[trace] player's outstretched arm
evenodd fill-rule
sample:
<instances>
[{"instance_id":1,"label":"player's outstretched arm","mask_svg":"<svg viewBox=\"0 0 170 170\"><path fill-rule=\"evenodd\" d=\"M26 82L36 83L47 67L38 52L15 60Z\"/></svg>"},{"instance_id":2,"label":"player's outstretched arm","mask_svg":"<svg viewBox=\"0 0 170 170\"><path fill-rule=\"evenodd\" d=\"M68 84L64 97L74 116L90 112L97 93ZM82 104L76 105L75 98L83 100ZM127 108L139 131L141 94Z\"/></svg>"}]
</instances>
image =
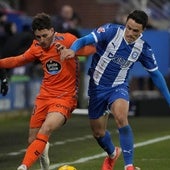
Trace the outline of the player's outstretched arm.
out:
<instances>
[{"instance_id":1,"label":"player's outstretched arm","mask_svg":"<svg viewBox=\"0 0 170 170\"><path fill-rule=\"evenodd\" d=\"M152 79L155 85L159 90L163 96L164 96L166 100L170 107L170 95L169 90L167 86L166 82L162 74L159 70L156 70L152 72L149 72Z\"/></svg>"},{"instance_id":2,"label":"player's outstretched arm","mask_svg":"<svg viewBox=\"0 0 170 170\"><path fill-rule=\"evenodd\" d=\"M13 68L27 64L29 61L27 61L23 55L19 55L19 56L4 58L5 59L0 59L0 68Z\"/></svg>"}]
</instances>

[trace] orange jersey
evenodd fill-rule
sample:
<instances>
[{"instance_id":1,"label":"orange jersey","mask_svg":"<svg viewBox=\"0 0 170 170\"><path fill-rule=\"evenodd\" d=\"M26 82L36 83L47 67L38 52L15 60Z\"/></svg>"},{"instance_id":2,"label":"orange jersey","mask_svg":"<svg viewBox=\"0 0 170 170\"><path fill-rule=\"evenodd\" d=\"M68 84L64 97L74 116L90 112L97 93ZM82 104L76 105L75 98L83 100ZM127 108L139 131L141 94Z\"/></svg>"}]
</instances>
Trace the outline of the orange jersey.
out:
<instances>
[{"instance_id":1,"label":"orange jersey","mask_svg":"<svg viewBox=\"0 0 170 170\"><path fill-rule=\"evenodd\" d=\"M36 40L34 40L31 46L24 54L25 59L29 61L37 59L41 62L44 73L44 77L41 85L40 92L41 96L44 97L61 97L64 95L76 95L78 87L78 71L79 73L78 66L78 62L77 58L74 58L70 60L60 61L60 54L56 49L56 45L55 47L56 42L58 42L69 48L71 45L76 39L77 38L70 34L69 33L63 34L56 33L54 40L51 46L48 50L43 49Z\"/></svg>"},{"instance_id":2,"label":"orange jersey","mask_svg":"<svg viewBox=\"0 0 170 170\"><path fill-rule=\"evenodd\" d=\"M41 87L40 92L41 95L48 97L55 97L53 96L61 97L64 95L76 95L78 87L78 71L79 73L78 66L78 62L77 58L74 58L70 60L60 61L60 54L56 49L55 43L58 42L69 48L71 45L76 39L77 38L70 34L61 34L57 33L55 37L54 41L50 48L47 50L42 49L39 45L37 41L35 40L29 50L27 50L24 54L24 56L26 60L30 60L31 58L40 60L44 72L44 76Z\"/></svg>"},{"instance_id":3,"label":"orange jersey","mask_svg":"<svg viewBox=\"0 0 170 170\"><path fill-rule=\"evenodd\" d=\"M38 97L61 97L67 95L76 96L78 88L78 80L79 74L78 59L77 57L67 60L61 61L60 58L60 53L56 50L56 46L55 46L57 42L63 44L66 48L70 48L70 47L77 38L73 35L69 33L55 33L54 39L49 49L43 49L39 44L37 40L34 40L32 44L28 50L22 55L14 57L11 57L0 60L0 68L12 68L18 66L23 65L29 62L31 62L38 59L41 62L44 73L44 77L41 85L40 92L40 96ZM79 55L88 55L92 53L93 53L94 49L90 46L87 46L78 52Z\"/></svg>"}]
</instances>

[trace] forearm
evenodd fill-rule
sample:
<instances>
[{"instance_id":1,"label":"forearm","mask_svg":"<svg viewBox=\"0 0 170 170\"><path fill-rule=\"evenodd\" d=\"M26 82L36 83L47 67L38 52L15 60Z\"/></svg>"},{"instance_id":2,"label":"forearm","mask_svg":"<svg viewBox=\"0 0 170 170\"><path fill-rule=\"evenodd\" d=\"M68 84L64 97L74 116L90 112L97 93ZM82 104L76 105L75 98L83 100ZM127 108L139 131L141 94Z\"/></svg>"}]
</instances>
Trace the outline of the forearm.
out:
<instances>
[{"instance_id":1,"label":"forearm","mask_svg":"<svg viewBox=\"0 0 170 170\"><path fill-rule=\"evenodd\" d=\"M86 46L77 51L76 54L78 56L88 56L93 54L97 51L96 50L95 46L91 45L87 45L89 46Z\"/></svg>"},{"instance_id":2,"label":"forearm","mask_svg":"<svg viewBox=\"0 0 170 170\"><path fill-rule=\"evenodd\" d=\"M160 70L156 70L156 71L150 73L152 79L155 85L159 90L166 100L170 107L170 95L169 90L167 86L166 82L163 76L159 71Z\"/></svg>"},{"instance_id":3,"label":"forearm","mask_svg":"<svg viewBox=\"0 0 170 170\"><path fill-rule=\"evenodd\" d=\"M61 57L60 55L61 61L62 61L66 59L72 58L76 56L75 55L79 56L84 55L82 56L87 56L92 54L96 52L96 50L95 46L92 45L95 41L92 34L90 34L88 35L77 40L76 40L70 48L71 49L65 49L61 50Z\"/></svg>"},{"instance_id":4,"label":"forearm","mask_svg":"<svg viewBox=\"0 0 170 170\"><path fill-rule=\"evenodd\" d=\"M20 55L18 56L5 58L0 60L0 68L12 68L24 65L29 62L23 57L25 56L21 55Z\"/></svg>"},{"instance_id":5,"label":"forearm","mask_svg":"<svg viewBox=\"0 0 170 170\"><path fill-rule=\"evenodd\" d=\"M89 45L95 43L95 42L94 38L92 34L89 34L85 36L81 38L80 38L74 42L72 46L69 48L76 52L82 48L83 47L87 45Z\"/></svg>"}]
</instances>

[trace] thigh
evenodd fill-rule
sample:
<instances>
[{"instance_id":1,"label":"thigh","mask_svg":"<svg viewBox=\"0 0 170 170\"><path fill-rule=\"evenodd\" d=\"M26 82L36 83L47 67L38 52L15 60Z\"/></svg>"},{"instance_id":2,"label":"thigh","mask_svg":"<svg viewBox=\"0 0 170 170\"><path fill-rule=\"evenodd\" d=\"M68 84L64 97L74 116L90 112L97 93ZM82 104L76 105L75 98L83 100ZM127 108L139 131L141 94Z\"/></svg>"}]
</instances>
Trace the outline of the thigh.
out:
<instances>
[{"instance_id":1,"label":"thigh","mask_svg":"<svg viewBox=\"0 0 170 170\"><path fill-rule=\"evenodd\" d=\"M121 99L118 99L112 103L111 108L111 112L115 115L113 116L120 117L127 117L128 115L129 106L129 102L126 100L119 98Z\"/></svg>"},{"instance_id":2,"label":"thigh","mask_svg":"<svg viewBox=\"0 0 170 170\"><path fill-rule=\"evenodd\" d=\"M51 136L51 132L55 130L57 130L65 123L66 119L66 117L62 114L58 112L52 112L48 113L48 114L43 124L42 125L42 126L39 131L39 133L45 134L49 136L50 134Z\"/></svg>"},{"instance_id":3,"label":"thigh","mask_svg":"<svg viewBox=\"0 0 170 170\"><path fill-rule=\"evenodd\" d=\"M52 131L59 129L66 121L69 117L70 118L72 112L75 108L77 103L76 99L73 98L68 96L69 97L57 98L53 98L49 100L48 105L48 112L45 119L39 132L45 134L50 135Z\"/></svg>"},{"instance_id":4,"label":"thigh","mask_svg":"<svg viewBox=\"0 0 170 170\"><path fill-rule=\"evenodd\" d=\"M77 100L75 98L71 97L64 97L62 98L54 98L49 100L48 113L54 112L58 113L57 112L62 114L66 119L70 118L71 116L72 111L76 108L77 104Z\"/></svg>"},{"instance_id":5,"label":"thigh","mask_svg":"<svg viewBox=\"0 0 170 170\"><path fill-rule=\"evenodd\" d=\"M128 125L128 117L129 103L128 101L120 98L118 99L112 103L111 108L111 112L113 115L115 119L116 123L118 127L118 128L123 127L127 125Z\"/></svg>"},{"instance_id":6,"label":"thigh","mask_svg":"<svg viewBox=\"0 0 170 170\"><path fill-rule=\"evenodd\" d=\"M109 107L111 111L114 115L114 116L121 117L127 116L128 111L129 107L129 98L128 87L124 85L120 85L120 86L114 88L109 98Z\"/></svg>"}]
</instances>

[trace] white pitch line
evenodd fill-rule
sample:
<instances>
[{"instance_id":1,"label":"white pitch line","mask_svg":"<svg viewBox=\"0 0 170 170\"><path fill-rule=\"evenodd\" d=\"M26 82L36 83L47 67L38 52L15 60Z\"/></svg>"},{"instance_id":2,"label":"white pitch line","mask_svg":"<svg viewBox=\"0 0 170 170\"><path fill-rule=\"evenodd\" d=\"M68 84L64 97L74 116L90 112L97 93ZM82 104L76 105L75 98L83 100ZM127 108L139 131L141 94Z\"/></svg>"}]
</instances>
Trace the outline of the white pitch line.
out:
<instances>
[{"instance_id":1,"label":"white pitch line","mask_svg":"<svg viewBox=\"0 0 170 170\"><path fill-rule=\"evenodd\" d=\"M67 143L75 142L79 141L83 141L87 139L91 139L94 137L91 135L85 135L87 136L80 137L69 139L67 139L63 141L58 141L54 143L50 143L50 147L57 145L63 145ZM3 152L3 155L12 156L14 156L22 154L27 150L25 149L21 149L21 150L14 152L6 153L5 155ZM0 155L1 157L1 153Z\"/></svg>"},{"instance_id":2,"label":"white pitch line","mask_svg":"<svg viewBox=\"0 0 170 170\"><path fill-rule=\"evenodd\" d=\"M103 153L94 155L92 156L81 158L77 160L71 162L67 162L54 164L50 166L50 170L56 169L57 168L63 165L68 165L66 164L71 165L81 163L83 163L91 160L96 159L103 157L107 156L106 155L106 154L104 151ZM166 136L161 137L148 140L144 142L136 143L134 146L135 148L144 146L149 145L155 143L157 143L163 141L168 140L170 139L170 135Z\"/></svg>"},{"instance_id":3,"label":"white pitch line","mask_svg":"<svg viewBox=\"0 0 170 170\"><path fill-rule=\"evenodd\" d=\"M100 158L106 156L106 154L104 151L103 153L94 155L92 156L81 158L72 162L67 162L54 164L50 166L50 170L52 170L60 166L68 164L74 164L87 162L87 161ZM163 141L168 140L170 139L170 135L166 135L168 136L165 136L157 138L152 139L142 142L134 144L134 146L135 148L144 146L155 143ZM93 138L93 136L91 135L87 135L83 137L80 137L72 139L68 139L64 141L59 141L52 144L50 144L50 146L59 145L63 145L67 143L72 142L82 141L84 140ZM14 156L19 155L25 152L25 149L22 149L17 152L12 152L5 154L9 156Z\"/></svg>"},{"instance_id":4,"label":"white pitch line","mask_svg":"<svg viewBox=\"0 0 170 170\"><path fill-rule=\"evenodd\" d=\"M148 140L147 141L138 143L134 145L135 149L137 147L139 147L151 144L163 141L168 140L170 139L170 135L165 136L161 137Z\"/></svg>"}]
</instances>

